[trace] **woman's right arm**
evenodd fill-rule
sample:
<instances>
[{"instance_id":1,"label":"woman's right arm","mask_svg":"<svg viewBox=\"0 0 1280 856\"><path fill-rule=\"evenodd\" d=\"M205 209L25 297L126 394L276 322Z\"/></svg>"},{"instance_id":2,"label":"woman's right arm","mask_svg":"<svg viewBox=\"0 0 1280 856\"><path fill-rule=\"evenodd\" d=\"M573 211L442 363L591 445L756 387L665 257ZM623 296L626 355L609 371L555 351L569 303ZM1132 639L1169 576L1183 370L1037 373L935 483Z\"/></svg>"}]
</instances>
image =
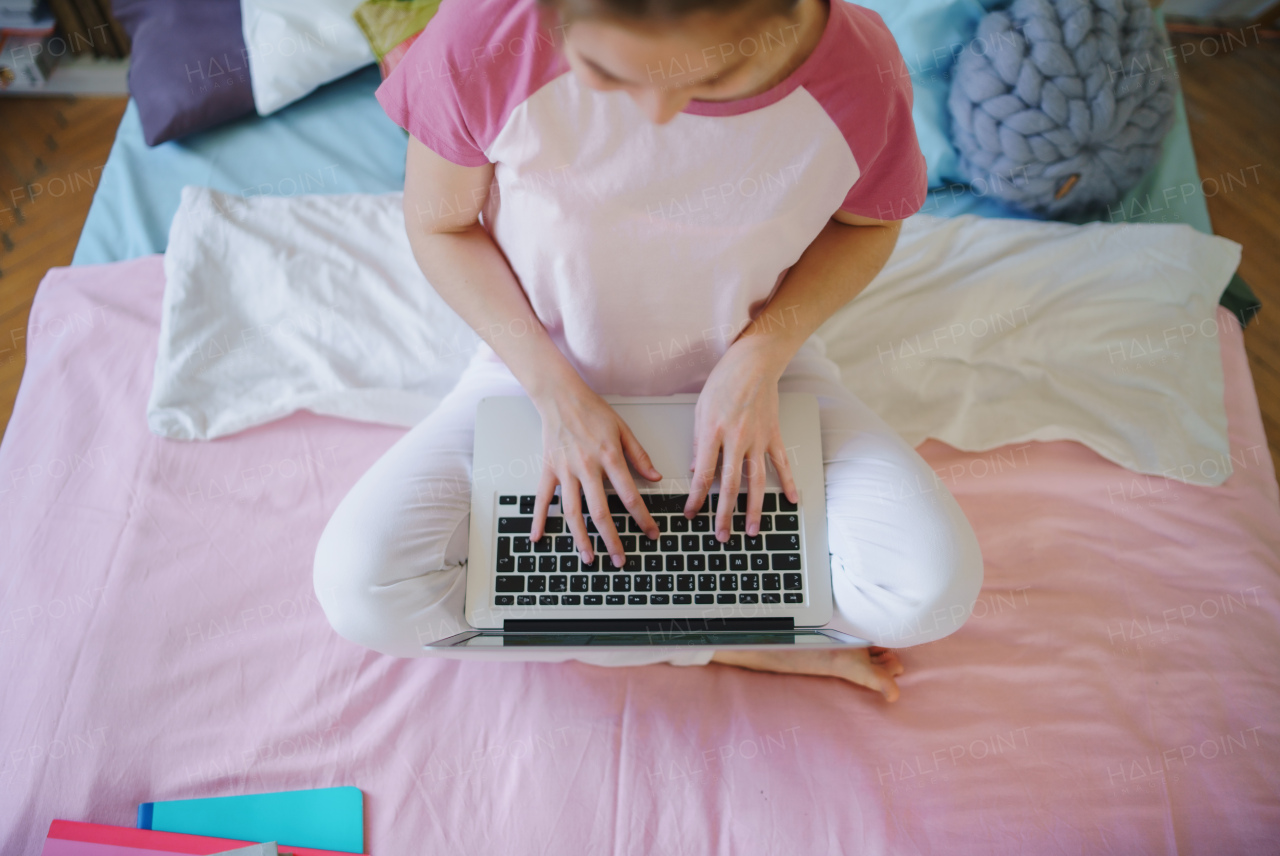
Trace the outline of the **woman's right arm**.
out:
<instances>
[{"instance_id":1,"label":"woman's right arm","mask_svg":"<svg viewBox=\"0 0 1280 856\"><path fill-rule=\"evenodd\" d=\"M588 562L593 553L580 506L580 490L616 567L621 565L624 553L607 506L602 480L606 476L625 505L651 539L659 537L657 527L643 503L627 468L627 460L645 477L655 481L662 478L624 421L589 387L555 345L534 312L507 261L479 220L493 181L493 166L465 167L452 163L410 136L406 165L404 212L410 246L421 269L435 290L496 352L530 396L542 418L545 462L536 502L533 538L541 537L546 511L557 484L561 486L563 512L578 549Z\"/></svg>"}]
</instances>

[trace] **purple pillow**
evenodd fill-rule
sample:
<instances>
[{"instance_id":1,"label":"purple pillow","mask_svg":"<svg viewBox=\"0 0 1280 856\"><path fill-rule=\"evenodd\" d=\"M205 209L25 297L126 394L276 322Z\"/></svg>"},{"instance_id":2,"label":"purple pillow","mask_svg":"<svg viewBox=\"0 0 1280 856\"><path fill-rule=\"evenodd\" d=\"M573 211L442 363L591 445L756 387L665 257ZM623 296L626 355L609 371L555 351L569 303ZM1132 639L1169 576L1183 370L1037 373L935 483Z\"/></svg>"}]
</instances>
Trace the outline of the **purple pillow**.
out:
<instances>
[{"instance_id":1,"label":"purple pillow","mask_svg":"<svg viewBox=\"0 0 1280 856\"><path fill-rule=\"evenodd\" d=\"M136 101L146 142L150 146L204 130L255 111L247 55L241 24L240 0L113 0L113 10L132 42L128 89Z\"/></svg>"}]
</instances>

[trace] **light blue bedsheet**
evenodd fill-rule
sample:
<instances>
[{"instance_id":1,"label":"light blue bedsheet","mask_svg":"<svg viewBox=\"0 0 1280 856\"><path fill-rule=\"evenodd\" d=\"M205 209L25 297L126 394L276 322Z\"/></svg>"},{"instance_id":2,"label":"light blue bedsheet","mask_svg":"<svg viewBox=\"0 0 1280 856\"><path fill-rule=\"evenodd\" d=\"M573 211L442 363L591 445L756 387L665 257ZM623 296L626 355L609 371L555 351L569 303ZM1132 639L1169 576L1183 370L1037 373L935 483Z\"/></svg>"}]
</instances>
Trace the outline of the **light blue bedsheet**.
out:
<instances>
[{"instance_id":1,"label":"light blue bedsheet","mask_svg":"<svg viewBox=\"0 0 1280 856\"><path fill-rule=\"evenodd\" d=\"M371 66L322 89L269 118L251 117L196 136L150 148L144 143L135 103L131 101L122 121L72 263L87 264L127 259L163 251L183 185L197 184L246 195L316 193L384 192L402 189L406 135L387 118L372 94L380 79L376 67ZM1184 106L1179 99L1177 123L1167 139L1162 162L1123 203L1113 207L1105 220L1136 222L1183 222L1209 234L1211 228L1201 183L1198 176ZM1024 217L985 195L957 186L934 191L923 211L940 217L972 213L993 217Z\"/></svg>"},{"instance_id":2,"label":"light blue bedsheet","mask_svg":"<svg viewBox=\"0 0 1280 856\"><path fill-rule=\"evenodd\" d=\"M164 251L183 185L195 184L247 195L294 195L302 193L384 192L402 189L406 136L386 115L372 94L380 79L377 67L370 66L317 91L268 118L249 117L192 137L149 148L144 141L135 101L131 99L121 123L73 259L73 265L118 261Z\"/></svg>"}]
</instances>

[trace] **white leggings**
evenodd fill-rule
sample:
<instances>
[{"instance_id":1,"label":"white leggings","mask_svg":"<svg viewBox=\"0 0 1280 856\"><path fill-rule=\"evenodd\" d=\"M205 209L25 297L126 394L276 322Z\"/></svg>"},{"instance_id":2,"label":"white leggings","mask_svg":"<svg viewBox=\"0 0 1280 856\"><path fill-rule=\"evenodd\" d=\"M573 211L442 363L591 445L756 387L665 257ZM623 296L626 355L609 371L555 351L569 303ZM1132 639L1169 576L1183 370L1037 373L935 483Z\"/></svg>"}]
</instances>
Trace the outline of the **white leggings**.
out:
<instances>
[{"instance_id":1,"label":"white leggings","mask_svg":"<svg viewBox=\"0 0 1280 856\"><path fill-rule=\"evenodd\" d=\"M405 434L359 479L334 512L319 541L313 570L317 597L336 632L351 641L383 653L402 657L424 656L423 644L469 629L463 617L474 419L478 401L485 396L525 394L523 389L492 350L483 345L454 388L428 417ZM818 397L825 468L828 531L835 613L829 627L884 646L903 647L933 641L954 632L968 618L982 582L983 565L976 537L958 504L919 455L840 383L838 367L810 342L792 360L778 385L781 392L810 392ZM600 665L634 665L659 661L692 666L710 661L708 652L691 652L674 657L635 648L576 658ZM566 658L541 653L539 660Z\"/></svg>"}]
</instances>

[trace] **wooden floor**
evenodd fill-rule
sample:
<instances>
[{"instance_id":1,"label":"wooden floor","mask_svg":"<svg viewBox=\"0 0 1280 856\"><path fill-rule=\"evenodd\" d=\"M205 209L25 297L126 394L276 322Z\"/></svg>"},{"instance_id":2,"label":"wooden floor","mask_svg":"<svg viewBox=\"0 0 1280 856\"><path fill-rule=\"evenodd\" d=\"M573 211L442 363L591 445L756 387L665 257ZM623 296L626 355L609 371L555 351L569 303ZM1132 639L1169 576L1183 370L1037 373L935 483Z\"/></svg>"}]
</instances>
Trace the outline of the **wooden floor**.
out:
<instances>
[{"instance_id":1,"label":"wooden floor","mask_svg":"<svg viewBox=\"0 0 1280 856\"><path fill-rule=\"evenodd\" d=\"M1244 245L1241 273L1262 300L1265 309L1251 324L1245 338L1273 459L1280 468L1280 45L1245 34L1245 38L1219 39L1216 48L1202 36L1174 36L1179 73L1186 96L1197 159L1215 231ZM69 263L125 103L123 99L0 99L0 276L0 426L7 426L24 364L25 329L34 290L48 268ZM1209 180L1243 173L1251 179L1244 189L1234 180L1231 192L1214 192Z\"/></svg>"},{"instance_id":2,"label":"wooden floor","mask_svg":"<svg viewBox=\"0 0 1280 856\"><path fill-rule=\"evenodd\" d=\"M49 268L69 264L127 101L123 98L63 98L33 99L4 97L0 99L0 426L7 427L25 363L25 350L28 315L37 286Z\"/></svg>"}]
</instances>

